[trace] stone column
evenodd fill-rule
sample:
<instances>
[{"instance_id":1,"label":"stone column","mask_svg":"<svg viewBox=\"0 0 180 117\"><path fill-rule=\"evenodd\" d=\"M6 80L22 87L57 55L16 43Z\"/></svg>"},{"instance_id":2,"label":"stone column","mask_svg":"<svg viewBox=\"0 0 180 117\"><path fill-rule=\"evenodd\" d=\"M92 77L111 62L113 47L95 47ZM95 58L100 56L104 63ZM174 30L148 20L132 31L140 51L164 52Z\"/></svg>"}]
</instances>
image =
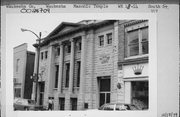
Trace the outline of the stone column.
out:
<instances>
[{"instance_id":1,"label":"stone column","mask_svg":"<svg viewBox=\"0 0 180 117\"><path fill-rule=\"evenodd\" d=\"M70 65L70 73L69 86L69 94L73 93L72 92L73 87L73 83L74 69L74 41L75 40L71 39L71 52Z\"/></svg>"},{"instance_id":2,"label":"stone column","mask_svg":"<svg viewBox=\"0 0 180 117\"><path fill-rule=\"evenodd\" d=\"M55 100L54 106L54 110L58 110L59 108L59 94L61 94L62 90L62 85L63 71L63 57L64 59L63 54L63 45L64 44L60 43L60 50L59 65L59 69L58 73L59 71L58 82L58 88L56 93L55 94L54 100L55 98L54 102Z\"/></svg>"},{"instance_id":3,"label":"stone column","mask_svg":"<svg viewBox=\"0 0 180 117\"><path fill-rule=\"evenodd\" d=\"M80 87L79 91L78 104L78 109L80 110L84 109L84 103L85 99L84 101L85 95L84 97L85 94L84 93L85 89L84 91L85 86L84 88L85 82L85 71L86 73L85 68L85 56L86 50L85 52L86 48L86 39L84 34L81 39L82 50L81 51L81 61L80 76Z\"/></svg>"},{"instance_id":4,"label":"stone column","mask_svg":"<svg viewBox=\"0 0 180 117\"><path fill-rule=\"evenodd\" d=\"M59 72L58 85L58 93L61 93L62 91L62 86L63 72L63 66L64 52L63 54L64 50L64 47L62 43L60 43L60 51L59 64Z\"/></svg>"},{"instance_id":5,"label":"stone column","mask_svg":"<svg viewBox=\"0 0 180 117\"><path fill-rule=\"evenodd\" d=\"M47 102L48 102L48 98L51 93L51 97L52 96L53 90L53 83L51 82L53 82L52 78L54 78L53 71L53 66L54 68L53 63L54 56L53 51L53 46L52 45L48 47L48 65L47 63L48 69L47 78L45 82L45 90L44 101Z\"/></svg>"},{"instance_id":6,"label":"stone column","mask_svg":"<svg viewBox=\"0 0 180 117\"><path fill-rule=\"evenodd\" d=\"M65 98L66 96L65 103L65 110L70 110L71 105L69 104L71 104L70 101L70 95L72 94L73 86L73 82L74 68L74 40L73 39L69 40L71 41L71 48L70 63L70 70L69 79L69 83L68 94L66 94Z\"/></svg>"}]
</instances>

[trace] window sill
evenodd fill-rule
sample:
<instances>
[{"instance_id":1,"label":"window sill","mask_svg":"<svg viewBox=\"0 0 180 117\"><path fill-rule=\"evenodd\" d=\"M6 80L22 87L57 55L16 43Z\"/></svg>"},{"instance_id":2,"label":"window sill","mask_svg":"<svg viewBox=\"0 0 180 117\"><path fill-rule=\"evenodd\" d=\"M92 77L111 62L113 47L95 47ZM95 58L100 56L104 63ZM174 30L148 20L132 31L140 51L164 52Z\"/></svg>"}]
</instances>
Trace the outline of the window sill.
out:
<instances>
[{"instance_id":1,"label":"window sill","mask_svg":"<svg viewBox=\"0 0 180 117\"><path fill-rule=\"evenodd\" d=\"M57 91L59 89L57 88L53 88L54 91Z\"/></svg>"},{"instance_id":2,"label":"window sill","mask_svg":"<svg viewBox=\"0 0 180 117\"><path fill-rule=\"evenodd\" d=\"M145 55L139 55L127 57L126 56L125 60L134 59L146 57L148 57L148 54L143 54Z\"/></svg>"},{"instance_id":3,"label":"window sill","mask_svg":"<svg viewBox=\"0 0 180 117\"><path fill-rule=\"evenodd\" d=\"M112 43L108 44L105 46L112 46Z\"/></svg>"},{"instance_id":4,"label":"window sill","mask_svg":"<svg viewBox=\"0 0 180 117\"><path fill-rule=\"evenodd\" d=\"M62 89L67 90L69 89L69 87L65 87Z\"/></svg>"},{"instance_id":5,"label":"window sill","mask_svg":"<svg viewBox=\"0 0 180 117\"><path fill-rule=\"evenodd\" d=\"M105 45L100 46L99 44L99 48L103 48L104 46Z\"/></svg>"},{"instance_id":6,"label":"window sill","mask_svg":"<svg viewBox=\"0 0 180 117\"><path fill-rule=\"evenodd\" d=\"M81 50L76 51L79 53L81 53Z\"/></svg>"}]
</instances>

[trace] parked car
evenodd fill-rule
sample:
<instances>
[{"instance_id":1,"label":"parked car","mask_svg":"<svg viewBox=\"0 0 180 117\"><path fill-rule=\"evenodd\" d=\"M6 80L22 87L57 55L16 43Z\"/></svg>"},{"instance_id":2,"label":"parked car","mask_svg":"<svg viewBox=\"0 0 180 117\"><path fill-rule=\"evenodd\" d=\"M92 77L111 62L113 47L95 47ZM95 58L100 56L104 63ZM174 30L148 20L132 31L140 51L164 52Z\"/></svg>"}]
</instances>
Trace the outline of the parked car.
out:
<instances>
[{"instance_id":1,"label":"parked car","mask_svg":"<svg viewBox=\"0 0 180 117\"><path fill-rule=\"evenodd\" d=\"M121 111L134 110L139 110L135 105L129 104L115 103L108 103L103 105L97 110L101 110L114 111Z\"/></svg>"},{"instance_id":2,"label":"parked car","mask_svg":"<svg viewBox=\"0 0 180 117\"><path fill-rule=\"evenodd\" d=\"M14 107L14 110L46 110L46 107L40 105L36 105L34 100L19 98L15 98L14 101L14 105L13 103Z\"/></svg>"}]
</instances>

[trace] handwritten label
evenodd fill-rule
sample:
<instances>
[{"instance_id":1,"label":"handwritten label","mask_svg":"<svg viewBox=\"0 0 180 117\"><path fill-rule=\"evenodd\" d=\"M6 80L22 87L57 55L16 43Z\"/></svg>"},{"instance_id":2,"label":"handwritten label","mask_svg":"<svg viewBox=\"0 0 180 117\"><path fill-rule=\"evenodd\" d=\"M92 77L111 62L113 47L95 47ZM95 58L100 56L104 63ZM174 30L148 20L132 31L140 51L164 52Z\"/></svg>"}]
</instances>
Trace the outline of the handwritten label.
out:
<instances>
[{"instance_id":1,"label":"handwritten label","mask_svg":"<svg viewBox=\"0 0 180 117\"><path fill-rule=\"evenodd\" d=\"M148 8L152 10L151 11L152 13L156 13L160 10L158 9L169 9L168 5L164 4L148 4Z\"/></svg>"},{"instance_id":2,"label":"handwritten label","mask_svg":"<svg viewBox=\"0 0 180 117\"><path fill-rule=\"evenodd\" d=\"M169 113L164 113L160 116L163 117L178 117L178 114L173 112Z\"/></svg>"},{"instance_id":3,"label":"handwritten label","mask_svg":"<svg viewBox=\"0 0 180 117\"><path fill-rule=\"evenodd\" d=\"M147 4L143 5L139 4L113 4L115 5L109 4L48 4L42 5L26 4L13 4L15 5L8 4L10 5L6 5L6 8L10 9L14 8L19 9L20 13L48 13L53 12L53 10L63 9L67 8L80 9L96 9L101 10L108 9L113 7L113 10L115 7L116 11L118 9L129 11L138 10L140 9L141 11L141 7L143 8L142 11L147 10L147 12L150 11L152 13L158 13L160 9L161 10L168 10L169 8L170 7L166 4ZM141 6L146 6L146 8L143 7Z\"/></svg>"}]
</instances>

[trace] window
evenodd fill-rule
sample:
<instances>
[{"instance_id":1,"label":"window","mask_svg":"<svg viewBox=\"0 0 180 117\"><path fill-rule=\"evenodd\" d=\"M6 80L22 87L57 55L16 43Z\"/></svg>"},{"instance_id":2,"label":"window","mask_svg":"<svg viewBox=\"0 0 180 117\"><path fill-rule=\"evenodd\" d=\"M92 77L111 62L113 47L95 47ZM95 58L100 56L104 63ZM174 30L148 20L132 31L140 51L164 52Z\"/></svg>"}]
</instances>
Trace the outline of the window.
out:
<instances>
[{"instance_id":1,"label":"window","mask_svg":"<svg viewBox=\"0 0 180 117\"><path fill-rule=\"evenodd\" d=\"M102 36L99 36L99 45L102 46L104 45L104 35L100 35Z\"/></svg>"},{"instance_id":2,"label":"window","mask_svg":"<svg viewBox=\"0 0 180 117\"><path fill-rule=\"evenodd\" d=\"M66 51L67 53L71 53L71 45L69 44L67 45L66 46Z\"/></svg>"},{"instance_id":3,"label":"window","mask_svg":"<svg viewBox=\"0 0 180 117\"><path fill-rule=\"evenodd\" d=\"M21 97L21 88L15 88L15 91L14 96L17 97Z\"/></svg>"},{"instance_id":4,"label":"window","mask_svg":"<svg viewBox=\"0 0 180 117\"><path fill-rule=\"evenodd\" d=\"M110 33L106 35L107 37L107 44L112 44L112 33Z\"/></svg>"},{"instance_id":5,"label":"window","mask_svg":"<svg viewBox=\"0 0 180 117\"><path fill-rule=\"evenodd\" d=\"M80 51L81 49L81 42L79 41L75 43L77 44L76 45L77 51Z\"/></svg>"},{"instance_id":6,"label":"window","mask_svg":"<svg viewBox=\"0 0 180 117\"><path fill-rule=\"evenodd\" d=\"M65 71L66 69L65 74L66 72L66 76L65 79L66 77L65 83L65 87L69 87L69 77L70 67L70 63L66 63L66 64L65 68L66 67Z\"/></svg>"},{"instance_id":7,"label":"window","mask_svg":"<svg viewBox=\"0 0 180 117\"><path fill-rule=\"evenodd\" d=\"M58 109L63 110L65 109L65 98L59 98L59 104L60 108Z\"/></svg>"},{"instance_id":8,"label":"window","mask_svg":"<svg viewBox=\"0 0 180 117\"><path fill-rule=\"evenodd\" d=\"M45 51L45 59L47 59L48 55L48 51Z\"/></svg>"},{"instance_id":9,"label":"window","mask_svg":"<svg viewBox=\"0 0 180 117\"><path fill-rule=\"evenodd\" d=\"M41 60L43 60L43 52L41 52Z\"/></svg>"},{"instance_id":10,"label":"window","mask_svg":"<svg viewBox=\"0 0 180 117\"><path fill-rule=\"evenodd\" d=\"M58 46L57 50L57 54L59 57L60 53L60 48Z\"/></svg>"},{"instance_id":11,"label":"window","mask_svg":"<svg viewBox=\"0 0 180 117\"><path fill-rule=\"evenodd\" d=\"M144 28L143 30L142 28L142 42L141 40L142 46L142 54L148 54L148 28Z\"/></svg>"},{"instance_id":12,"label":"window","mask_svg":"<svg viewBox=\"0 0 180 117\"><path fill-rule=\"evenodd\" d=\"M55 83L54 88L58 88L58 82L59 70L59 65L54 66L56 67L55 76Z\"/></svg>"},{"instance_id":13,"label":"window","mask_svg":"<svg viewBox=\"0 0 180 117\"><path fill-rule=\"evenodd\" d=\"M55 55L56 57L60 55L60 47L55 47Z\"/></svg>"},{"instance_id":14,"label":"window","mask_svg":"<svg viewBox=\"0 0 180 117\"><path fill-rule=\"evenodd\" d=\"M20 71L19 70L20 59L17 59L16 62L16 72Z\"/></svg>"},{"instance_id":15,"label":"window","mask_svg":"<svg viewBox=\"0 0 180 117\"><path fill-rule=\"evenodd\" d=\"M128 39L129 43L128 45L129 47L129 56L134 56L139 54L139 41L138 30L133 31L128 33L128 37L129 41Z\"/></svg>"},{"instance_id":16,"label":"window","mask_svg":"<svg viewBox=\"0 0 180 117\"><path fill-rule=\"evenodd\" d=\"M147 54L148 54L148 27L144 27L146 28L143 28L127 32L127 43L128 41L127 45L128 43L127 47L128 47L127 57L132 56Z\"/></svg>"},{"instance_id":17,"label":"window","mask_svg":"<svg viewBox=\"0 0 180 117\"><path fill-rule=\"evenodd\" d=\"M77 61L77 85L75 86L79 87L80 83L80 72L81 68L80 70L81 66L81 62L79 61Z\"/></svg>"}]
</instances>

